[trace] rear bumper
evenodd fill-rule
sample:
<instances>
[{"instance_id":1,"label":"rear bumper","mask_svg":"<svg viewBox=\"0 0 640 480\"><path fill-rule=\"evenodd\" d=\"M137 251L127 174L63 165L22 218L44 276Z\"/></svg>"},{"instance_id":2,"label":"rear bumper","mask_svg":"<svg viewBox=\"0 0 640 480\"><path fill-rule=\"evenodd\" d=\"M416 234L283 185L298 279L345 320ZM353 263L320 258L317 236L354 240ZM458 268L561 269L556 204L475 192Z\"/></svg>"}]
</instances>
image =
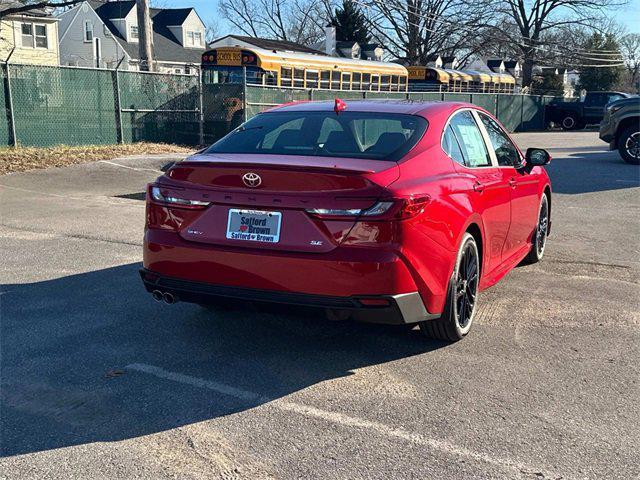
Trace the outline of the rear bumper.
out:
<instances>
[{"instance_id":1,"label":"rear bumper","mask_svg":"<svg viewBox=\"0 0 640 480\"><path fill-rule=\"evenodd\" d=\"M212 303L221 297L231 298L251 302L263 302L287 304L351 311L354 318L363 321L388 324L410 324L439 317L428 312L418 292L389 295L363 295L346 297L328 296L289 292L233 287L186 280L161 275L143 268L140 274L147 292L159 291L163 293L171 293L176 300L202 304Z\"/></svg>"}]
</instances>

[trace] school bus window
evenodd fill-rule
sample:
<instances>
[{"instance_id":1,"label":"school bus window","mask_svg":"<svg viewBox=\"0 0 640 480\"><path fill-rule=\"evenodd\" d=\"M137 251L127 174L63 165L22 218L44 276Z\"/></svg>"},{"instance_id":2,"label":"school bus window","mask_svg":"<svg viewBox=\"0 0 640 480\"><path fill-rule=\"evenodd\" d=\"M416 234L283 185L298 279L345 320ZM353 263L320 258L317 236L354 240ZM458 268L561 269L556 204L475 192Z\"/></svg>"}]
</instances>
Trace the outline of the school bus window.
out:
<instances>
[{"instance_id":1,"label":"school bus window","mask_svg":"<svg viewBox=\"0 0 640 480\"><path fill-rule=\"evenodd\" d=\"M399 87L399 76L397 75L392 75L391 78L391 90L394 91L398 91Z\"/></svg>"},{"instance_id":2,"label":"school bus window","mask_svg":"<svg viewBox=\"0 0 640 480\"><path fill-rule=\"evenodd\" d=\"M339 90L340 86L341 72L335 70L330 73L332 73L331 77L331 89L335 90Z\"/></svg>"},{"instance_id":3,"label":"school bus window","mask_svg":"<svg viewBox=\"0 0 640 480\"><path fill-rule=\"evenodd\" d=\"M352 77L352 89L355 90L360 90L361 88L361 84L362 74L359 72L353 72Z\"/></svg>"},{"instance_id":4,"label":"school bus window","mask_svg":"<svg viewBox=\"0 0 640 480\"><path fill-rule=\"evenodd\" d=\"M287 67L282 67L281 70L281 85L284 86L291 87L292 85L292 69Z\"/></svg>"},{"instance_id":5,"label":"school bus window","mask_svg":"<svg viewBox=\"0 0 640 480\"><path fill-rule=\"evenodd\" d=\"M294 87L304 87L304 70L302 69L295 68L294 71Z\"/></svg>"},{"instance_id":6,"label":"school bus window","mask_svg":"<svg viewBox=\"0 0 640 480\"><path fill-rule=\"evenodd\" d=\"M382 75L381 78L381 91L388 91L390 88L390 76L388 75Z\"/></svg>"},{"instance_id":7,"label":"school bus window","mask_svg":"<svg viewBox=\"0 0 640 480\"><path fill-rule=\"evenodd\" d=\"M267 85L277 85L277 72L273 71L267 71L266 73L265 71L264 84Z\"/></svg>"},{"instance_id":8,"label":"school bus window","mask_svg":"<svg viewBox=\"0 0 640 480\"><path fill-rule=\"evenodd\" d=\"M371 74L367 73L363 73L362 76L362 90L369 90L370 88Z\"/></svg>"},{"instance_id":9,"label":"school bus window","mask_svg":"<svg viewBox=\"0 0 640 480\"><path fill-rule=\"evenodd\" d=\"M318 77L319 75L317 71L313 71L307 70L306 73L306 88L318 88Z\"/></svg>"},{"instance_id":10,"label":"school bus window","mask_svg":"<svg viewBox=\"0 0 640 480\"><path fill-rule=\"evenodd\" d=\"M380 83L380 76L378 75L372 75L371 78L371 90L375 91L379 91Z\"/></svg>"},{"instance_id":11,"label":"school bus window","mask_svg":"<svg viewBox=\"0 0 640 480\"><path fill-rule=\"evenodd\" d=\"M341 75L341 89L344 90L350 90L351 88L351 73L347 72L343 72Z\"/></svg>"},{"instance_id":12,"label":"school bus window","mask_svg":"<svg viewBox=\"0 0 640 480\"><path fill-rule=\"evenodd\" d=\"M327 89L331 88L330 87L330 71L324 71L320 72L320 88Z\"/></svg>"}]
</instances>

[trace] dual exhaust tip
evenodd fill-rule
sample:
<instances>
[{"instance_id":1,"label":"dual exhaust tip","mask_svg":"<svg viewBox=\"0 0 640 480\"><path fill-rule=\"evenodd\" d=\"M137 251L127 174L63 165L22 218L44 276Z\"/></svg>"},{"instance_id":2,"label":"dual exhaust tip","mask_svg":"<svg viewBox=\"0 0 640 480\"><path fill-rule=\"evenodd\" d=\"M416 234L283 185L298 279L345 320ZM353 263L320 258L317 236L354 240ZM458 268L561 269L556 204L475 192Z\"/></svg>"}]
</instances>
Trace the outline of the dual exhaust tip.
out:
<instances>
[{"instance_id":1,"label":"dual exhaust tip","mask_svg":"<svg viewBox=\"0 0 640 480\"><path fill-rule=\"evenodd\" d=\"M168 292L164 292L164 293L159 290L153 290L152 295L153 299L159 302L163 301L167 304L173 304L177 302L177 298L172 294Z\"/></svg>"}]
</instances>

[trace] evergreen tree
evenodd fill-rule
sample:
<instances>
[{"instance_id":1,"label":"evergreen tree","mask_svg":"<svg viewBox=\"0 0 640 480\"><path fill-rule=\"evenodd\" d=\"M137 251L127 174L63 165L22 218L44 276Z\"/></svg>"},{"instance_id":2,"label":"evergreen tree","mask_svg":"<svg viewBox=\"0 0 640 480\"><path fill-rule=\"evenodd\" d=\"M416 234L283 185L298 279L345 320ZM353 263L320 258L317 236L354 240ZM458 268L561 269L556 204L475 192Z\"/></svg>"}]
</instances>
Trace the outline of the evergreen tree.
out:
<instances>
[{"instance_id":1,"label":"evergreen tree","mask_svg":"<svg viewBox=\"0 0 640 480\"><path fill-rule=\"evenodd\" d=\"M369 43L370 39L369 30L367 26L367 21L365 16L357 6L350 0L343 0L342 8L336 8L334 16L332 20L332 25L336 27L336 39L339 41L353 41L357 42L361 45Z\"/></svg>"},{"instance_id":2,"label":"evergreen tree","mask_svg":"<svg viewBox=\"0 0 640 480\"><path fill-rule=\"evenodd\" d=\"M580 69L580 76L578 90L583 89L589 91L607 91L612 89L619 83L623 68L622 66L606 66L617 63L613 58L621 58L621 55L616 57L592 55L593 59L581 61L590 65ZM612 35L603 36L598 33L594 33L583 49L590 52L602 51L602 53L610 54L614 51L619 51L619 46ZM600 57L607 59L601 61L595 59Z\"/></svg>"},{"instance_id":3,"label":"evergreen tree","mask_svg":"<svg viewBox=\"0 0 640 480\"><path fill-rule=\"evenodd\" d=\"M532 92L537 95L558 95L562 96L564 92L564 86L562 76L554 73L545 73L538 76L534 76L532 83Z\"/></svg>"}]
</instances>

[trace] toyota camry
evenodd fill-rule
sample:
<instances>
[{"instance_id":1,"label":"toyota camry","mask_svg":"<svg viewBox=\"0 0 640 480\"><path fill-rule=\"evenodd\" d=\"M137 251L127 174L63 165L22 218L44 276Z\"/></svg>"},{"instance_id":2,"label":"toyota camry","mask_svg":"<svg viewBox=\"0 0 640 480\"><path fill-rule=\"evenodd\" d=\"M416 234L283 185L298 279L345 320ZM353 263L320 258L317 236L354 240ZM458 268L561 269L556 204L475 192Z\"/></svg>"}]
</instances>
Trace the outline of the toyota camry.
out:
<instances>
[{"instance_id":1,"label":"toyota camry","mask_svg":"<svg viewBox=\"0 0 640 480\"><path fill-rule=\"evenodd\" d=\"M208 148L175 164L148 187L142 277L146 289L159 301L206 304L223 297L262 302L287 303L325 308L331 316L383 323L416 325L429 337L453 342L468 334L482 297L478 293L493 285L519 263L541 261L551 226L551 185L544 167L551 160L546 150L529 148L524 156L495 117L477 106L459 102L345 101L338 99L331 102L299 102L280 106L255 116Z\"/></svg>"}]
</instances>

